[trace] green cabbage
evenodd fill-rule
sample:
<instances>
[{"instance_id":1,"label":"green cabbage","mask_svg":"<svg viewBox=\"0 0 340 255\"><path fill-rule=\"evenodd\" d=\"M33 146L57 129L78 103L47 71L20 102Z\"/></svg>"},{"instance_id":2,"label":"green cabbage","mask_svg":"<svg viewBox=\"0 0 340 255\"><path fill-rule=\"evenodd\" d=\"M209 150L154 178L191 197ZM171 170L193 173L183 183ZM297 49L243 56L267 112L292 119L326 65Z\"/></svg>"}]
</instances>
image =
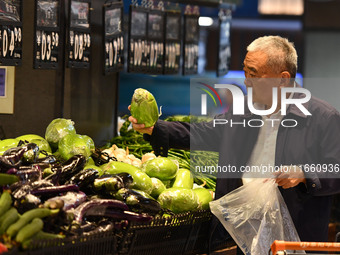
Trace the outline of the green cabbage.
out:
<instances>
[{"instance_id":1,"label":"green cabbage","mask_svg":"<svg viewBox=\"0 0 340 255\"><path fill-rule=\"evenodd\" d=\"M145 173L151 177L155 177L163 181L170 180L177 176L176 175L178 170L178 162L169 158L165 157L158 157L147 161L142 165L142 169Z\"/></svg>"},{"instance_id":2,"label":"green cabbage","mask_svg":"<svg viewBox=\"0 0 340 255\"><path fill-rule=\"evenodd\" d=\"M65 136L69 134L76 134L76 131L74 127L74 123L72 120L59 118L58 119L54 119L48 126L45 133L45 138L52 148L56 150L58 147L59 141Z\"/></svg>"},{"instance_id":3,"label":"green cabbage","mask_svg":"<svg viewBox=\"0 0 340 255\"><path fill-rule=\"evenodd\" d=\"M94 144L93 140L89 137L84 135L74 134L69 134L65 136L59 141L59 145L58 150L61 156L64 160L67 160L73 156L76 155L80 154L84 156L85 156L87 160L91 155L93 152L92 148L92 144Z\"/></svg>"},{"instance_id":4,"label":"green cabbage","mask_svg":"<svg viewBox=\"0 0 340 255\"><path fill-rule=\"evenodd\" d=\"M153 95L148 91L144 89L140 88L136 89L133 95L131 103L131 115L141 124L145 124L145 127L150 127L154 125L158 119L159 115L159 113L157 103Z\"/></svg>"}]
</instances>

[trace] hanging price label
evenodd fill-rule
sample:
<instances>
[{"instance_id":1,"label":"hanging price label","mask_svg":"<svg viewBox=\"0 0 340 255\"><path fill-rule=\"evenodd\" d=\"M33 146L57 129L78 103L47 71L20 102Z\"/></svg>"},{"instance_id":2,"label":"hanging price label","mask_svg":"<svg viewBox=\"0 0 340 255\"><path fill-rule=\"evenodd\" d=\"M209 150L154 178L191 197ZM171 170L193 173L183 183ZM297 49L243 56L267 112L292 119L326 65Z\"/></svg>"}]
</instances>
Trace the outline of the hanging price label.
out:
<instances>
[{"instance_id":1,"label":"hanging price label","mask_svg":"<svg viewBox=\"0 0 340 255\"><path fill-rule=\"evenodd\" d=\"M191 71L189 70L197 71L198 59L198 45L196 44L186 44L185 47L185 66L184 66L186 70Z\"/></svg>"},{"instance_id":2,"label":"hanging price label","mask_svg":"<svg viewBox=\"0 0 340 255\"><path fill-rule=\"evenodd\" d=\"M35 5L35 23L34 52L34 68L45 69L56 69L58 66L59 51L60 39L59 18L60 8L60 4L58 0L51 0L47 1L41 0L36 0Z\"/></svg>"},{"instance_id":3,"label":"hanging price label","mask_svg":"<svg viewBox=\"0 0 340 255\"><path fill-rule=\"evenodd\" d=\"M165 19L165 48L164 59L165 57L164 64L164 74L176 74L179 72L181 52L181 11L176 12L170 11L172 12L166 12Z\"/></svg>"},{"instance_id":4,"label":"hanging price label","mask_svg":"<svg viewBox=\"0 0 340 255\"><path fill-rule=\"evenodd\" d=\"M107 68L122 67L123 62L124 46L124 40L123 36L120 36L120 37L110 40L105 43L105 67Z\"/></svg>"},{"instance_id":5,"label":"hanging price label","mask_svg":"<svg viewBox=\"0 0 340 255\"><path fill-rule=\"evenodd\" d=\"M50 31L43 31L39 30L37 31L36 32L36 51L35 56L36 64L40 67L45 63L55 63L55 65L58 61L59 38L59 34L58 32Z\"/></svg>"},{"instance_id":6,"label":"hanging price label","mask_svg":"<svg viewBox=\"0 0 340 255\"><path fill-rule=\"evenodd\" d=\"M166 42L165 61L165 66L166 70L165 73L174 73L178 72L179 67L180 55L181 51L180 50L180 43L174 43L168 42L167 44Z\"/></svg>"},{"instance_id":7,"label":"hanging price label","mask_svg":"<svg viewBox=\"0 0 340 255\"><path fill-rule=\"evenodd\" d=\"M75 1L71 0L69 4L69 13L70 19L68 39L68 67L83 68L89 68L90 62L91 39L90 32L90 0L79 0Z\"/></svg>"},{"instance_id":8,"label":"hanging price label","mask_svg":"<svg viewBox=\"0 0 340 255\"><path fill-rule=\"evenodd\" d=\"M22 9L22 0L12 0L10 1L0 1L0 60L0 64L9 66L20 65L22 57L22 21L21 17Z\"/></svg>"},{"instance_id":9,"label":"hanging price label","mask_svg":"<svg viewBox=\"0 0 340 255\"><path fill-rule=\"evenodd\" d=\"M123 6L123 2L106 2L103 9L104 17L104 44L105 42L104 49L104 73L107 74L112 72L116 72L123 69L124 63L124 38L122 28Z\"/></svg>"},{"instance_id":10,"label":"hanging price label","mask_svg":"<svg viewBox=\"0 0 340 255\"><path fill-rule=\"evenodd\" d=\"M189 13L184 15L184 42L183 53L184 57L183 72L184 75L189 74L197 74L198 70L198 51L199 31L198 20L199 16L198 13Z\"/></svg>"},{"instance_id":11,"label":"hanging price label","mask_svg":"<svg viewBox=\"0 0 340 255\"><path fill-rule=\"evenodd\" d=\"M138 40L131 39L130 42L130 61L129 63L131 67L131 69L146 68L149 62L150 48L150 47L147 40L136 39Z\"/></svg>"},{"instance_id":12,"label":"hanging price label","mask_svg":"<svg viewBox=\"0 0 340 255\"><path fill-rule=\"evenodd\" d=\"M86 33L74 31L70 31L69 44L70 44L69 49L69 61L71 65L71 67L75 66L84 67L88 67L90 61L89 57L90 55L91 37L89 33Z\"/></svg>"},{"instance_id":13,"label":"hanging price label","mask_svg":"<svg viewBox=\"0 0 340 255\"><path fill-rule=\"evenodd\" d=\"M150 52L148 61L147 73L154 74L158 74L163 73L164 57L164 12L160 10L154 9L148 10L148 17L147 36L149 48L149 52Z\"/></svg>"},{"instance_id":14,"label":"hanging price label","mask_svg":"<svg viewBox=\"0 0 340 255\"><path fill-rule=\"evenodd\" d=\"M150 44L150 63L149 65L151 70L149 71L152 72L156 69L162 70L163 56L163 42L155 42L151 41Z\"/></svg>"},{"instance_id":15,"label":"hanging price label","mask_svg":"<svg viewBox=\"0 0 340 255\"><path fill-rule=\"evenodd\" d=\"M217 73L217 77L222 76L228 73L231 56L230 39L230 31L232 15L232 10L230 9L220 9L219 14L219 37L217 41L218 43L217 48L218 46L217 60L218 58Z\"/></svg>"},{"instance_id":16,"label":"hanging price label","mask_svg":"<svg viewBox=\"0 0 340 255\"><path fill-rule=\"evenodd\" d=\"M5 64L6 65L17 65L21 63L22 53L22 28L17 26L7 25L3 25L2 27L1 25L0 42L0 53L1 63Z\"/></svg>"},{"instance_id":17,"label":"hanging price label","mask_svg":"<svg viewBox=\"0 0 340 255\"><path fill-rule=\"evenodd\" d=\"M141 73L147 72L149 66L150 60L150 44L147 38L147 27L148 13L148 9L143 7L130 6L129 27L129 32L128 55L128 72L143 72Z\"/></svg>"}]
</instances>

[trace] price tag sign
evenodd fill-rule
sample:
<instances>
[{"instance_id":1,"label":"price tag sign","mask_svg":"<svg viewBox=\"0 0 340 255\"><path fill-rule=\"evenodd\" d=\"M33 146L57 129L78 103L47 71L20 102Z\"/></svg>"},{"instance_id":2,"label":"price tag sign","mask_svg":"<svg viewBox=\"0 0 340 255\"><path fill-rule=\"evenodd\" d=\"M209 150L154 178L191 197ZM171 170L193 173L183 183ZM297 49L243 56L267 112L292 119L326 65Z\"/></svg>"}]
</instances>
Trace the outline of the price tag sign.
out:
<instances>
[{"instance_id":1,"label":"price tag sign","mask_svg":"<svg viewBox=\"0 0 340 255\"><path fill-rule=\"evenodd\" d=\"M181 12L171 12L167 11L165 17L165 24L166 22L165 31L165 36L164 59L164 74L178 74L180 66L181 48Z\"/></svg>"},{"instance_id":2,"label":"price tag sign","mask_svg":"<svg viewBox=\"0 0 340 255\"><path fill-rule=\"evenodd\" d=\"M124 65L124 37L122 28L123 20L123 2L112 2L105 3L103 10L104 24L104 70L105 74L119 71L123 69Z\"/></svg>"},{"instance_id":3,"label":"price tag sign","mask_svg":"<svg viewBox=\"0 0 340 255\"><path fill-rule=\"evenodd\" d=\"M232 15L232 10L230 9L221 9L219 13L219 36L218 43L217 70L217 77L222 76L228 73L229 69L231 55L230 40L230 31Z\"/></svg>"},{"instance_id":4,"label":"price tag sign","mask_svg":"<svg viewBox=\"0 0 340 255\"><path fill-rule=\"evenodd\" d=\"M130 6L129 25L129 32L128 55L128 72L147 72L149 64L150 57L150 53L149 49L150 49L147 38L148 9L143 7L135 6Z\"/></svg>"},{"instance_id":5,"label":"price tag sign","mask_svg":"<svg viewBox=\"0 0 340 255\"><path fill-rule=\"evenodd\" d=\"M35 26L34 49L34 62L33 67L36 69L56 69L58 66L58 62L60 39L60 28L59 24L60 16L60 0L35 0Z\"/></svg>"},{"instance_id":6,"label":"price tag sign","mask_svg":"<svg viewBox=\"0 0 340 255\"><path fill-rule=\"evenodd\" d=\"M22 59L22 0L0 0L0 64L6 66L16 66L21 65Z\"/></svg>"},{"instance_id":7,"label":"price tag sign","mask_svg":"<svg viewBox=\"0 0 340 255\"><path fill-rule=\"evenodd\" d=\"M195 13L185 13L184 16L184 34L183 57L183 75L193 74L197 74L198 68L198 55L199 31L199 27L198 22L199 16L196 11Z\"/></svg>"},{"instance_id":8,"label":"price tag sign","mask_svg":"<svg viewBox=\"0 0 340 255\"><path fill-rule=\"evenodd\" d=\"M75 68L89 68L90 62L90 49L91 45L90 24L90 0L76 0L78 1L71 0L69 4L69 14L70 20L68 38L68 67Z\"/></svg>"},{"instance_id":9,"label":"price tag sign","mask_svg":"<svg viewBox=\"0 0 340 255\"><path fill-rule=\"evenodd\" d=\"M147 50L149 53L147 63L148 61L148 66L147 73L152 74L163 74L164 56L164 36L165 38L164 31L164 12L160 10L156 10L150 9L148 15L148 23L147 38L148 42L147 46Z\"/></svg>"}]
</instances>

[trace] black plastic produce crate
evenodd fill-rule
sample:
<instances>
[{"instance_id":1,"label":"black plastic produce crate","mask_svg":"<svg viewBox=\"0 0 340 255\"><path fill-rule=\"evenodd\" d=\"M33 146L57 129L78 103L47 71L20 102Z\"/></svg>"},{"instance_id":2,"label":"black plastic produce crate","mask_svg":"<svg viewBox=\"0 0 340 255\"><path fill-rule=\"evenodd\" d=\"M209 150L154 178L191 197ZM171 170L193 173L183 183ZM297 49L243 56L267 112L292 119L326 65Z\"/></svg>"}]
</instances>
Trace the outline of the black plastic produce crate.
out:
<instances>
[{"instance_id":1,"label":"black plastic produce crate","mask_svg":"<svg viewBox=\"0 0 340 255\"><path fill-rule=\"evenodd\" d=\"M111 231L85 236L76 237L70 238L49 240L45 240L34 242L30 250L24 251L13 250L9 252L3 254L10 255L112 255L117 254L117 242L116 235Z\"/></svg>"},{"instance_id":2,"label":"black plastic produce crate","mask_svg":"<svg viewBox=\"0 0 340 255\"><path fill-rule=\"evenodd\" d=\"M188 213L180 214L167 218L157 218L147 224L139 223L132 223L124 234L122 238L118 239L118 250L120 255L157 255L161 254L168 255L193 254L207 251L207 239L211 216L210 211L198 211Z\"/></svg>"},{"instance_id":3,"label":"black plastic produce crate","mask_svg":"<svg viewBox=\"0 0 340 255\"><path fill-rule=\"evenodd\" d=\"M71 238L39 241L34 243L31 250L23 251L13 250L4 254L9 255L105 255L111 255L115 254L124 255L178 255L182 254L188 255L192 254L203 253L207 251L207 244L210 222L212 215L209 211L195 211L176 215L166 218L156 218L148 223L132 223L124 230L112 232L112 231L103 232L98 234Z\"/></svg>"}]
</instances>

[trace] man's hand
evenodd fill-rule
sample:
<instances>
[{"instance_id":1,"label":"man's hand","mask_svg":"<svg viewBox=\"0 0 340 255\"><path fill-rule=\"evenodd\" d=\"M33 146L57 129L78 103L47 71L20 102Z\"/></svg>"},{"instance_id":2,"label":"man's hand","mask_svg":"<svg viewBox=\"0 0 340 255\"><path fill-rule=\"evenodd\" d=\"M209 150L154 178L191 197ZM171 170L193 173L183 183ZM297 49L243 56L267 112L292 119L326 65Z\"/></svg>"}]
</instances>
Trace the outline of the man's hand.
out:
<instances>
[{"instance_id":1,"label":"man's hand","mask_svg":"<svg viewBox=\"0 0 340 255\"><path fill-rule=\"evenodd\" d=\"M275 173L276 183L280 186L285 189L291 188L297 186L300 182L306 183L306 179L305 178L304 173L301 168L295 165L293 166L282 166L279 171Z\"/></svg>"},{"instance_id":2,"label":"man's hand","mask_svg":"<svg viewBox=\"0 0 340 255\"><path fill-rule=\"evenodd\" d=\"M130 116L128 119L132 124L133 129L141 133L145 133L151 135L152 135L153 130L154 126L146 128L145 129L145 124L138 124L137 118L136 120L134 117ZM128 108L130 111L131 106L129 104Z\"/></svg>"}]
</instances>

